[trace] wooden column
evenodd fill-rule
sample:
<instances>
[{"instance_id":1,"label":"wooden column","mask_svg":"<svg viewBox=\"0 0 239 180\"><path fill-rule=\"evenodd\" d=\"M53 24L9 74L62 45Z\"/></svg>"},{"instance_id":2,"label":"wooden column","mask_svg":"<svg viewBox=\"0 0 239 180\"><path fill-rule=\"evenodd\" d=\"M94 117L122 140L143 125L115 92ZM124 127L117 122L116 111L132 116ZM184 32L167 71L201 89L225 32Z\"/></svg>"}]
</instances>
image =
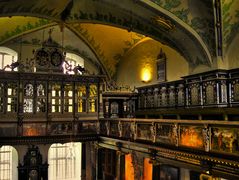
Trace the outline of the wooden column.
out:
<instances>
[{"instance_id":1,"label":"wooden column","mask_svg":"<svg viewBox=\"0 0 239 180\"><path fill-rule=\"evenodd\" d=\"M98 102L98 108L99 118L104 118L103 103L102 92L103 94L103 85L104 84L100 83L99 84L98 91L99 89L98 94L98 100L99 104Z\"/></svg>"},{"instance_id":2,"label":"wooden column","mask_svg":"<svg viewBox=\"0 0 239 180\"><path fill-rule=\"evenodd\" d=\"M124 173L125 175L125 154L120 151L117 151L117 158L116 173L116 180L124 180L125 178Z\"/></svg>"}]
</instances>

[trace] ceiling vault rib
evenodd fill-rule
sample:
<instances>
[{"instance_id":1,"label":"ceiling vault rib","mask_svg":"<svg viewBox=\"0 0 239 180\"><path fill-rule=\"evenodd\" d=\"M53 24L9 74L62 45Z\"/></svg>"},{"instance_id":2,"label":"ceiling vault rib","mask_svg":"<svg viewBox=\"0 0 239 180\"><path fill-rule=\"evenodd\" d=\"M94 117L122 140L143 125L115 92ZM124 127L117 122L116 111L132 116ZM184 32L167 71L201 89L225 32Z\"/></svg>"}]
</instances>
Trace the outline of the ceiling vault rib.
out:
<instances>
[{"instance_id":1,"label":"ceiling vault rib","mask_svg":"<svg viewBox=\"0 0 239 180\"><path fill-rule=\"evenodd\" d=\"M207 63L204 63L204 65L209 65L209 67L212 63L212 60L213 54L211 54L206 44L205 43L196 31L190 26L175 15L171 12L157 5L155 5L155 3L150 0L138 0L137 3L143 7L155 13L155 14L159 14L160 13L175 24L176 31L180 29L183 33L187 34L187 35L190 39L196 43L195 46L201 47L200 48L202 52L201 55L204 56L204 60L207 60ZM177 44L178 42L181 46L185 46L184 44L185 42L183 41L182 43L177 40ZM189 60L192 61L191 57ZM185 52L184 50L181 51ZM187 54L186 57L188 57Z\"/></svg>"},{"instance_id":2,"label":"ceiling vault rib","mask_svg":"<svg viewBox=\"0 0 239 180\"><path fill-rule=\"evenodd\" d=\"M216 31L216 38L215 36L216 40L217 50L217 55L219 56L223 56L223 42L222 25L222 18L221 5L221 1L219 0L215 0L215 11L214 9L215 13L214 12L215 16L215 21L216 27L215 25Z\"/></svg>"}]
</instances>

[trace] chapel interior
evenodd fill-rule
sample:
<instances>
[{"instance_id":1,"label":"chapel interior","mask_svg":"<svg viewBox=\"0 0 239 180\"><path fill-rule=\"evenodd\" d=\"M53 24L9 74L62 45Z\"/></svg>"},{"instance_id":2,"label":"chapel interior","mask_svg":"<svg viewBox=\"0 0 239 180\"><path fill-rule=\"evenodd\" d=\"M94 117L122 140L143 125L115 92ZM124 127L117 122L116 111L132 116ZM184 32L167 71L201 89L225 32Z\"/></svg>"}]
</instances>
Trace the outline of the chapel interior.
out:
<instances>
[{"instance_id":1,"label":"chapel interior","mask_svg":"<svg viewBox=\"0 0 239 180\"><path fill-rule=\"evenodd\" d=\"M239 180L239 5L238 0L68 0L0 0L0 180L150 180Z\"/></svg>"}]
</instances>

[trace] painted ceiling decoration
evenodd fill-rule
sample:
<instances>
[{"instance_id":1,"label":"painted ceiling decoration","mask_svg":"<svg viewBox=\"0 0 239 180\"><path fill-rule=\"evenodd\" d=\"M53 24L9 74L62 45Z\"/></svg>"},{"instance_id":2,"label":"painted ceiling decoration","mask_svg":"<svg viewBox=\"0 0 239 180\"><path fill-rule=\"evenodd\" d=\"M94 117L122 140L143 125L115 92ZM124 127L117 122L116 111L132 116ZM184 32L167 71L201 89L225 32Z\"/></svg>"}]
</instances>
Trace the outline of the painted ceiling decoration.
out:
<instances>
[{"instance_id":1,"label":"painted ceiling decoration","mask_svg":"<svg viewBox=\"0 0 239 180\"><path fill-rule=\"evenodd\" d=\"M189 65L193 68L199 65L205 65L210 66L217 57L217 48L221 46L220 42L216 39L222 39L225 50L230 44L236 35L239 28L239 5L236 0L219 0L215 1L207 0L196 0L198 1L182 0L126 0L122 3L110 0L48 0L31 0L27 4L25 0L12 0L10 1L0 0L0 25L6 23L5 17L11 17L12 24L0 32L0 44L18 36L19 35L51 24L52 23L64 24L71 30L86 41L99 58L101 62L107 70L110 77L114 76L116 71L117 65L124 54L124 48L130 48L127 44L135 39L140 40L138 34L150 37L176 50L188 61ZM97 35L96 31L90 24L99 25L101 31L111 32L109 26L113 26L129 32L134 32L131 39L127 38L121 42L121 49L113 52L108 52L106 47ZM214 3L220 2L221 7L223 26L214 24L220 14L218 13ZM220 30L222 30L222 34L219 34Z\"/></svg>"},{"instance_id":2,"label":"painted ceiling decoration","mask_svg":"<svg viewBox=\"0 0 239 180\"><path fill-rule=\"evenodd\" d=\"M146 36L137 33L131 32L129 32L126 30L105 25L99 25L101 24L96 25L85 23L81 23L83 24L76 23L78 24L74 24L74 27L77 32L86 39L96 52L98 56L108 71L110 77L114 77L116 74L116 68L118 64L122 58L125 53L138 42ZM107 37L107 34L113 34L116 36L112 37ZM110 52L108 49L110 46ZM100 43L103 42L105 43Z\"/></svg>"},{"instance_id":3,"label":"painted ceiling decoration","mask_svg":"<svg viewBox=\"0 0 239 180\"><path fill-rule=\"evenodd\" d=\"M70 1L68 0L60 0L62 1L56 0L32 0L27 2L27 4L25 0L13 0L9 1L0 1L0 11L2 16L6 15L9 16L23 15L27 16L28 15L30 16L34 14L36 16L48 18L57 20L61 17L61 13L63 12Z\"/></svg>"},{"instance_id":4,"label":"painted ceiling decoration","mask_svg":"<svg viewBox=\"0 0 239 180\"><path fill-rule=\"evenodd\" d=\"M101 0L97 1L90 1L93 3L87 3L83 1L74 1L74 5L70 14L66 22L70 23L77 22L86 22L101 23L119 27L123 28L149 36L177 50L180 54L186 58L191 66L196 66L194 65L200 64L211 65L211 56L209 52L203 42L194 37L188 29L184 29L176 20L171 19L163 13L159 12L158 13L158 9L153 9L147 4L146 6L144 2L134 1L127 1L127 3L120 4L115 1L105 0ZM159 16L167 20L176 25L175 31L170 31L161 24L157 24L157 27L151 19ZM116 7L119 6L116 11L115 7ZM142 11L144 13L142 16Z\"/></svg>"},{"instance_id":5,"label":"painted ceiling decoration","mask_svg":"<svg viewBox=\"0 0 239 180\"><path fill-rule=\"evenodd\" d=\"M223 25L223 29L224 39L223 37L224 48L227 48L232 41L238 33L239 31L239 5L238 0L222 0L222 7Z\"/></svg>"},{"instance_id":6,"label":"painted ceiling decoration","mask_svg":"<svg viewBox=\"0 0 239 180\"><path fill-rule=\"evenodd\" d=\"M169 19L173 24L178 22L168 18L165 14L145 5L145 1L135 1L127 0L123 3L118 3L117 1L103 0L80 0L82 1L70 0L59 1L53 0L40 0L42 1L33 0L25 4L22 0L12 0L11 3L5 1L0 3L0 11L2 16L24 15L40 17L46 17L57 22L61 22L63 21L68 24L78 22L90 22L110 25L128 29L136 32L150 36L163 43L172 47L182 54L188 61L191 65L199 63L210 65L211 63L211 57L206 47L204 47L200 41L191 34L192 33L179 24L178 23L174 31L169 31L163 26L159 24L156 27L151 18L159 16L165 19Z\"/></svg>"},{"instance_id":7,"label":"painted ceiling decoration","mask_svg":"<svg viewBox=\"0 0 239 180\"><path fill-rule=\"evenodd\" d=\"M10 18L8 17L0 17L0 25L1 29L0 34L0 44L2 44L7 41L22 34L31 32L35 30L40 29L44 27L48 26L53 23L53 22L47 19L46 19L31 17L30 17L15 16ZM11 21L11 23L8 22ZM7 27L6 25L7 23Z\"/></svg>"},{"instance_id":8,"label":"painted ceiling decoration","mask_svg":"<svg viewBox=\"0 0 239 180\"><path fill-rule=\"evenodd\" d=\"M163 8L177 16L180 19L186 23L196 31L207 45L207 46L211 52L215 54L215 44L214 39L215 35L214 30L214 25L213 8L213 1L211 0L199 0L195 1L175 0L150 0L159 6Z\"/></svg>"}]
</instances>

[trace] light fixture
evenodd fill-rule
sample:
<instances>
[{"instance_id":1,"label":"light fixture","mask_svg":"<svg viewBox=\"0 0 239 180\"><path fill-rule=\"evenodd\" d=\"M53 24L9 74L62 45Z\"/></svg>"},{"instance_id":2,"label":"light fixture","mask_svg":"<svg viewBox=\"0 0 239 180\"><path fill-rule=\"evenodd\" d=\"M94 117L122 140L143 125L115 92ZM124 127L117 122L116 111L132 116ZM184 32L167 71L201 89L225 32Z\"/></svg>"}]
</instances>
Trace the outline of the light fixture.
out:
<instances>
[{"instance_id":1,"label":"light fixture","mask_svg":"<svg viewBox=\"0 0 239 180\"><path fill-rule=\"evenodd\" d=\"M166 29L167 30L173 30L175 29L175 25L168 19L164 18L166 17L155 16L157 17L152 17L151 20L154 24L162 27Z\"/></svg>"},{"instance_id":2,"label":"light fixture","mask_svg":"<svg viewBox=\"0 0 239 180\"><path fill-rule=\"evenodd\" d=\"M144 67L141 72L141 78L142 82L147 83L151 81L152 77L151 69L148 67Z\"/></svg>"}]
</instances>

